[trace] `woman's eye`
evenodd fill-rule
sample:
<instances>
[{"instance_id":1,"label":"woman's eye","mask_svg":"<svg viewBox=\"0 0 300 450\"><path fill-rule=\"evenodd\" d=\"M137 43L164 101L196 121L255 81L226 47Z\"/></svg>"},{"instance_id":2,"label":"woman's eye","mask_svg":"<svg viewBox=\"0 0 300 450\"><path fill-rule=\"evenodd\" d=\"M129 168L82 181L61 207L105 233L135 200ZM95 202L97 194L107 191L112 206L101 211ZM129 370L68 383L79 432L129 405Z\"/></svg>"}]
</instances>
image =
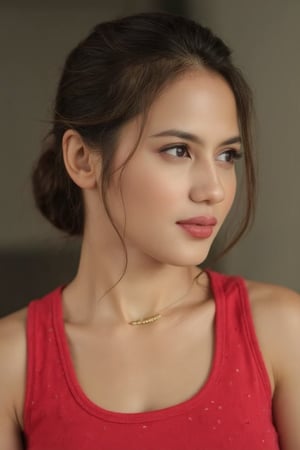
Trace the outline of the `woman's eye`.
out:
<instances>
[{"instance_id":1,"label":"woman's eye","mask_svg":"<svg viewBox=\"0 0 300 450\"><path fill-rule=\"evenodd\" d=\"M176 145L171 147L162 149L161 152L166 153L172 156L178 157L179 158L186 157L190 157L190 155L185 145Z\"/></svg>"},{"instance_id":2,"label":"woman's eye","mask_svg":"<svg viewBox=\"0 0 300 450\"><path fill-rule=\"evenodd\" d=\"M232 163L236 160L240 159L242 156L242 152L234 149L229 149L219 154L217 159L220 161L228 163Z\"/></svg>"}]
</instances>

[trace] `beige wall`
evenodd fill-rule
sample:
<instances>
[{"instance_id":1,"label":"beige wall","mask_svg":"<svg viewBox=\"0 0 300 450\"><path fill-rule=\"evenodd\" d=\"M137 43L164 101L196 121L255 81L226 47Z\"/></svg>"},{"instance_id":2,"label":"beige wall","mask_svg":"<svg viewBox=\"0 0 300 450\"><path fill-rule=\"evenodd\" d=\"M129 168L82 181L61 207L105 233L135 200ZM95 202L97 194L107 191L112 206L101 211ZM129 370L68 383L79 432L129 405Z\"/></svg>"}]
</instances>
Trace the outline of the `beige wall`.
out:
<instances>
[{"instance_id":1,"label":"beige wall","mask_svg":"<svg viewBox=\"0 0 300 450\"><path fill-rule=\"evenodd\" d=\"M300 2L296 0L254 0L250 1L230 0L209 0L200 2L189 2L190 12L194 18L210 27L232 47L234 59L244 71L254 91L258 121L258 140L257 144L259 167L259 203L255 225L249 236L238 245L221 264L222 268L231 273L241 273L248 277L287 285L300 291L300 146L299 137L300 115Z\"/></svg>"}]
</instances>

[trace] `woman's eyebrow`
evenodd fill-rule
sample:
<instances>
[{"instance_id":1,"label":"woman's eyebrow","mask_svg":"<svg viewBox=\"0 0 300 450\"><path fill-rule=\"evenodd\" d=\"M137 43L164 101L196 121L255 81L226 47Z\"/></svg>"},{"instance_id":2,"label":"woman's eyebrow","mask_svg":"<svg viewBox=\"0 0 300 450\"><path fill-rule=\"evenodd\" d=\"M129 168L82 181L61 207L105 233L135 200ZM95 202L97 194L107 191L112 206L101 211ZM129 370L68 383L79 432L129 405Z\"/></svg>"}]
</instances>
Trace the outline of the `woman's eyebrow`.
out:
<instances>
[{"instance_id":1,"label":"woman's eyebrow","mask_svg":"<svg viewBox=\"0 0 300 450\"><path fill-rule=\"evenodd\" d=\"M174 129L169 129L150 136L151 137L176 137L187 140L197 144L204 145L204 141L199 137L196 135L182 130ZM237 143L241 143L241 137L239 136L234 136L220 143L220 146L227 145L229 145Z\"/></svg>"}]
</instances>

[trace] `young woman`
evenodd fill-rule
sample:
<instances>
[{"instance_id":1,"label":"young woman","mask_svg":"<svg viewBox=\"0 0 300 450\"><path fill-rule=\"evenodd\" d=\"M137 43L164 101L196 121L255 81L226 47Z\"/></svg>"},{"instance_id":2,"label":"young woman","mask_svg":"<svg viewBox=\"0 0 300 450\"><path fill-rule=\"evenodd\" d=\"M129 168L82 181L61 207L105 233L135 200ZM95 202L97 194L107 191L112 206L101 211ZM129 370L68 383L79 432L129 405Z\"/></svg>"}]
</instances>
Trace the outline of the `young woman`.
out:
<instances>
[{"instance_id":1,"label":"young woman","mask_svg":"<svg viewBox=\"0 0 300 450\"><path fill-rule=\"evenodd\" d=\"M0 448L4 450L185 450L295 450L300 448L300 305L299 296L285 288L258 283L201 269L214 240L230 210L237 190L235 161L243 156L246 184L245 213L232 244L244 233L252 216L255 180L251 150L251 95L246 83L231 61L229 48L207 29L187 19L162 13L137 15L97 25L92 33L73 50L67 59L57 93L53 125L33 174L34 193L39 209L55 226L71 235L82 236L82 250L77 274L72 281L1 321L0 424Z\"/></svg>"}]
</instances>

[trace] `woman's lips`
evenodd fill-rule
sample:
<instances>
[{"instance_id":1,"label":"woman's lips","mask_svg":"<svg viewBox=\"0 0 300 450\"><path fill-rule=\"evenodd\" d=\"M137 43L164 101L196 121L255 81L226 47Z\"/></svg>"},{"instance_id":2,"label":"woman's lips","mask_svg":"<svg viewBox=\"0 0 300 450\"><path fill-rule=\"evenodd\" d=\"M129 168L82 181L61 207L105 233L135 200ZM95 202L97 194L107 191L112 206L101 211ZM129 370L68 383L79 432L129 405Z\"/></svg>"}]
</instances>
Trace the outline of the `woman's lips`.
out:
<instances>
[{"instance_id":1,"label":"woman's lips","mask_svg":"<svg viewBox=\"0 0 300 450\"><path fill-rule=\"evenodd\" d=\"M207 216L200 216L181 221L178 221L177 224L183 228L187 233L196 238L209 238L213 233L214 227L217 223L217 219L215 217Z\"/></svg>"},{"instance_id":2,"label":"woman's lips","mask_svg":"<svg viewBox=\"0 0 300 450\"><path fill-rule=\"evenodd\" d=\"M214 229L214 225L202 225L183 223L178 223L179 227L180 226L187 232L192 236L198 238L209 238L212 234Z\"/></svg>"}]
</instances>

